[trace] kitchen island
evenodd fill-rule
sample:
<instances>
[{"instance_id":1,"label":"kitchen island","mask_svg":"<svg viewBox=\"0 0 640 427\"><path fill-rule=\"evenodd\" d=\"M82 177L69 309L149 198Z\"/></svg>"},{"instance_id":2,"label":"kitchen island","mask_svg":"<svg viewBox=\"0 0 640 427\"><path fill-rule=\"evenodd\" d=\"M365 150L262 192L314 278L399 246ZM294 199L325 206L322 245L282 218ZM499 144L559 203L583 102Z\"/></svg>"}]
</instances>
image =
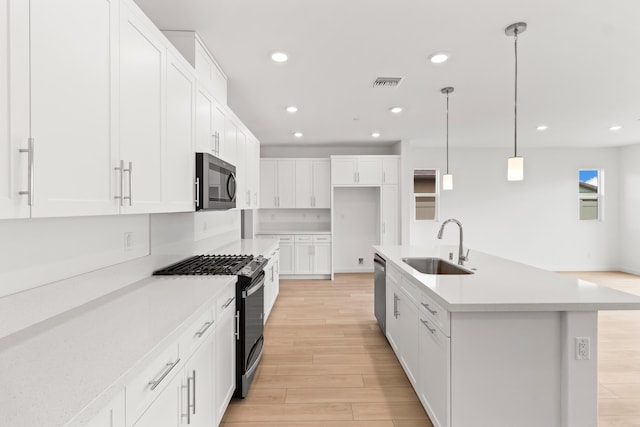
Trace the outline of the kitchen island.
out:
<instances>
[{"instance_id":1,"label":"kitchen island","mask_svg":"<svg viewBox=\"0 0 640 427\"><path fill-rule=\"evenodd\" d=\"M451 254L457 254L457 247L447 246L418 247L404 246L374 246L374 250L386 260L386 335L435 426L445 427L490 426L596 427L597 423L597 312L601 310L640 310L639 297L472 250L463 268L470 274L436 275L421 273L402 260L409 257L431 257L448 260Z\"/></svg>"}]
</instances>

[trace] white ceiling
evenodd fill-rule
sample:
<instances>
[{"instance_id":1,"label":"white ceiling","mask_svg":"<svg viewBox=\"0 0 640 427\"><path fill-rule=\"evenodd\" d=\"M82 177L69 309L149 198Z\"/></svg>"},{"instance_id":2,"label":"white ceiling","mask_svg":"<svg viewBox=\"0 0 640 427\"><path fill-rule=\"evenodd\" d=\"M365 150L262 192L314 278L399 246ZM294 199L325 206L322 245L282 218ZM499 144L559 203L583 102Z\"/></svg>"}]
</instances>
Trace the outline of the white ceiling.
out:
<instances>
[{"instance_id":1,"label":"white ceiling","mask_svg":"<svg viewBox=\"0 0 640 427\"><path fill-rule=\"evenodd\" d=\"M382 144L406 139L426 141L426 145L444 145L445 99L439 89L452 85L456 91L450 95L450 146L484 146L507 147L513 146L513 37L504 36L504 28L513 22L526 21L529 29L519 37L519 147L607 147L640 143L640 0L189 0L135 0L161 29L195 30L202 37L229 78L228 104L264 144L340 144L371 143ZM377 76L405 78L398 89L371 88ZM438 66L430 63L427 56L442 49L451 53L451 60ZM269 55L278 49L289 53L289 62L276 65ZM387 110L396 104L405 107L401 115L393 115ZM287 105L296 105L300 111L294 115L284 112ZM534 130L541 123L550 126L544 133ZM607 129L614 123L624 127L615 133ZM374 130L382 134L377 141L370 136ZM300 140L292 135L296 130L305 134Z\"/></svg>"}]
</instances>

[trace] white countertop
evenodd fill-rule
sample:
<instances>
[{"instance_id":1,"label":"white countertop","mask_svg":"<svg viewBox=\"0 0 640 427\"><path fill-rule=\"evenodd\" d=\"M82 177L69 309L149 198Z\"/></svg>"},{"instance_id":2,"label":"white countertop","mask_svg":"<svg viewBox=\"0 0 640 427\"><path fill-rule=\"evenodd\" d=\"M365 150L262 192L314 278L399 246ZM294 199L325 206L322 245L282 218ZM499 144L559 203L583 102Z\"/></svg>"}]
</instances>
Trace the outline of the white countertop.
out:
<instances>
[{"instance_id":1,"label":"white countertop","mask_svg":"<svg viewBox=\"0 0 640 427\"><path fill-rule=\"evenodd\" d=\"M228 285L236 280L235 276L173 276L148 278L0 340L0 425L13 427L62 426L81 413L81 417L74 420L81 424L110 402L143 366L155 357L172 342L213 303L218 294ZM217 251L217 253L263 254L267 257L278 241L272 239L244 240Z\"/></svg>"},{"instance_id":2,"label":"white countertop","mask_svg":"<svg viewBox=\"0 0 640 427\"><path fill-rule=\"evenodd\" d=\"M280 228L282 229L263 230L256 232L256 235L327 235L332 233L328 230L295 230Z\"/></svg>"},{"instance_id":3,"label":"white countertop","mask_svg":"<svg viewBox=\"0 0 640 427\"><path fill-rule=\"evenodd\" d=\"M418 272L400 260L405 257L437 257L447 260L450 252L454 252L454 261L457 261L458 247L435 245L431 247L397 246L374 246L374 250L399 269L445 308L452 312L489 311L587 311L610 310L640 310L640 297L605 287L586 281L565 276L473 250L469 251L469 260L463 264L466 269L475 269L474 274L460 275L429 275Z\"/></svg>"}]
</instances>

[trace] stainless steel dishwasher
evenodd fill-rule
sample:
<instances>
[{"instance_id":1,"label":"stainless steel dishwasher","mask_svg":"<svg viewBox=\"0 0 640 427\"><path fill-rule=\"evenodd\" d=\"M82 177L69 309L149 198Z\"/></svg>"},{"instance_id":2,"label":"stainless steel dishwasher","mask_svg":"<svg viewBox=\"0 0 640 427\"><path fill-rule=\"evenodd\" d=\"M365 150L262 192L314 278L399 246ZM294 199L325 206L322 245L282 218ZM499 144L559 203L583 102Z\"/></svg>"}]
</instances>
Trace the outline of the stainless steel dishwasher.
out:
<instances>
[{"instance_id":1,"label":"stainless steel dishwasher","mask_svg":"<svg viewBox=\"0 0 640 427\"><path fill-rule=\"evenodd\" d=\"M380 328L382 332L386 335L386 260L377 254L374 254L374 312Z\"/></svg>"}]
</instances>

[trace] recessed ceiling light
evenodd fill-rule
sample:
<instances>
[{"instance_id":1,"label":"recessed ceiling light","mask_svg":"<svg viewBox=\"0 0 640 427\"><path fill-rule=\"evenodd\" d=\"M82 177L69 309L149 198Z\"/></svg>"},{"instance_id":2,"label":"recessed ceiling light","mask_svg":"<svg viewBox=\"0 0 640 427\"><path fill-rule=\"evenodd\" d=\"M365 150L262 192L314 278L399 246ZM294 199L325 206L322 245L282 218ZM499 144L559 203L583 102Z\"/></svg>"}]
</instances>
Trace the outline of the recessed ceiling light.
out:
<instances>
[{"instance_id":1,"label":"recessed ceiling light","mask_svg":"<svg viewBox=\"0 0 640 427\"><path fill-rule=\"evenodd\" d=\"M281 63L285 62L288 60L288 56L286 53L282 52L276 52L271 55L272 60L276 62Z\"/></svg>"},{"instance_id":2,"label":"recessed ceiling light","mask_svg":"<svg viewBox=\"0 0 640 427\"><path fill-rule=\"evenodd\" d=\"M374 138L376 138L380 137L380 133L376 132L374 132L370 135Z\"/></svg>"},{"instance_id":3,"label":"recessed ceiling light","mask_svg":"<svg viewBox=\"0 0 640 427\"><path fill-rule=\"evenodd\" d=\"M296 113L298 110L298 108L294 106L289 106L285 108L288 113Z\"/></svg>"},{"instance_id":4,"label":"recessed ceiling light","mask_svg":"<svg viewBox=\"0 0 640 427\"><path fill-rule=\"evenodd\" d=\"M547 130L548 128L548 126L544 125L541 125L537 126L536 130L541 131Z\"/></svg>"},{"instance_id":5,"label":"recessed ceiling light","mask_svg":"<svg viewBox=\"0 0 640 427\"><path fill-rule=\"evenodd\" d=\"M392 113L397 114L403 111L403 108L399 106L394 106L396 107L392 107L388 110Z\"/></svg>"},{"instance_id":6,"label":"recessed ceiling light","mask_svg":"<svg viewBox=\"0 0 640 427\"><path fill-rule=\"evenodd\" d=\"M617 131L621 129L623 127L619 125L615 125L608 128L610 129L608 130L613 131Z\"/></svg>"},{"instance_id":7,"label":"recessed ceiling light","mask_svg":"<svg viewBox=\"0 0 640 427\"><path fill-rule=\"evenodd\" d=\"M429 60L433 63L435 64L439 64L445 62L449 59L449 54L446 52L436 52L429 56Z\"/></svg>"},{"instance_id":8,"label":"recessed ceiling light","mask_svg":"<svg viewBox=\"0 0 640 427\"><path fill-rule=\"evenodd\" d=\"M300 138L304 135L300 132L295 132L293 135L297 138Z\"/></svg>"}]
</instances>

